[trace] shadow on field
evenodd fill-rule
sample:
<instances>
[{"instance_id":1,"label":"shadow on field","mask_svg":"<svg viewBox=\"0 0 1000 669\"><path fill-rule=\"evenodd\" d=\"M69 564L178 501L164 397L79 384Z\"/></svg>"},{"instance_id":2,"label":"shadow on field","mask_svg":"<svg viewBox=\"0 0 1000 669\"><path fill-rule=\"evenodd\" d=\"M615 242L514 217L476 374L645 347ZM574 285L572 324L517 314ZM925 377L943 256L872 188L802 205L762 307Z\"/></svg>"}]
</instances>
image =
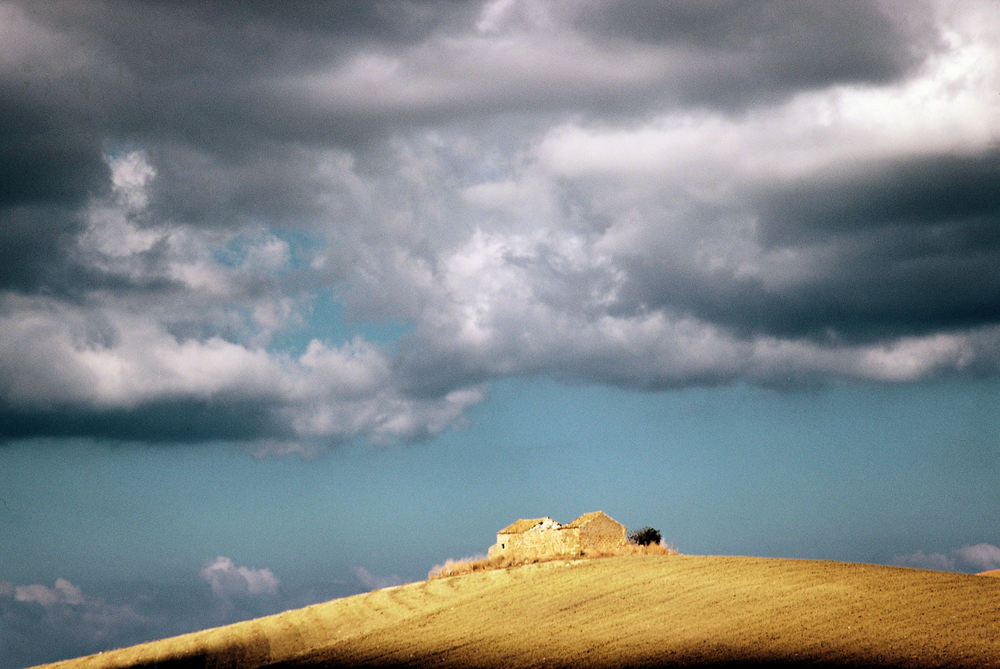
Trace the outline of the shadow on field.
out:
<instances>
[{"instance_id":1,"label":"shadow on field","mask_svg":"<svg viewBox=\"0 0 1000 669\"><path fill-rule=\"evenodd\" d=\"M737 669L741 667L787 669L925 669L932 667L951 666L934 663L908 662L904 663L844 660L762 659L718 659L699 658L651 659L647 661L635 662L589 663L576 661L562 662L549 660L525 665L512 664L501 660L465 663L442 662L439 658L417 658L404 662L375 660L370 658L339 658L335 659L305 658L297 661L288 661L265 665L267 669L301 669L363 667L375 669L394 669L404 667L434 667L440 669L507 669L511 667L522 666L550 669L618 669L663 668ZM172 664L155 666L174 668L207 666L199 664Z\"/></svg>"}]
</instances>

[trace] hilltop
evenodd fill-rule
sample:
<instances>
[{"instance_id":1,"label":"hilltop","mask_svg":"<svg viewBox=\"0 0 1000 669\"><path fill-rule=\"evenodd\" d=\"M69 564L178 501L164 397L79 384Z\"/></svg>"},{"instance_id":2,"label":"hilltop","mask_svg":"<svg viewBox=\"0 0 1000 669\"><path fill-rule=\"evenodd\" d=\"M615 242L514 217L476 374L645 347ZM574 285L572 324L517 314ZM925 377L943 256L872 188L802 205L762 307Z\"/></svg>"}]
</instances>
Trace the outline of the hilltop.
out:
<instances>
[{"instance_id":1,"label":"hilltop","mask_svg":"<svg viewBox=\"0 0 1000 669\"><path fill-rule=\"evenodd\" d=\"M800 666L1000 667L1000 580L969 575L861 564L765 558L638 555L598 559L548 562L501 570L486 571L393 587L241 623L51 665L65 669L168 666L259 667L415 666L488 667L736 666L744 664Z\"/></svg>"}]
</instances>

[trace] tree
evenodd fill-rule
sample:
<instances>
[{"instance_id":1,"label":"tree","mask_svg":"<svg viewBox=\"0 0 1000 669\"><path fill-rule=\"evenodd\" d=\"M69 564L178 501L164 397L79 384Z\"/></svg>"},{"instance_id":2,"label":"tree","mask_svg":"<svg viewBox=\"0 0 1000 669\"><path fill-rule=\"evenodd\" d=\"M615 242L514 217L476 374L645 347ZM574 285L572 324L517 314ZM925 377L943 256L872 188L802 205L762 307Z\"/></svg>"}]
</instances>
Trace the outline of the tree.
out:
<instances>
[{"instance_id":1,"label":"tree","mask_svg":"<svg viewBox=\"0 0 1000 669\"><path fill-rule=\"evenodd\" d=\"M632 532L628 537L629 541L639 545L660 544L662 537L660 531L648 526L646 526Z\"/></svg>"}]
</instances>

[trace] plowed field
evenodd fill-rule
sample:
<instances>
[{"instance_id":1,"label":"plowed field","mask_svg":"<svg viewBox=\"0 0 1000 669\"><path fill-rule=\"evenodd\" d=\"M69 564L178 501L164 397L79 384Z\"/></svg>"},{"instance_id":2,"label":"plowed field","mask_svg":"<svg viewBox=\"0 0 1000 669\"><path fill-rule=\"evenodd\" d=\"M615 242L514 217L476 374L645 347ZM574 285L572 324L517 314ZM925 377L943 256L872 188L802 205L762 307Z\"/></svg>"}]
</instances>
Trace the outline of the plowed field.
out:
<instances>
[{"instance_id":1,"label":"plowed field","mask_svg":"<svg viewBox=\"0 0 1000 669\"><path fill-rule=\"evenodd\" d=\"M410 584L333 601L273 616L51 665L68 668L163 666L250 667L393 666L484 667L762 666L1000 667L1000 579L870 565L745 557L633 556L567 562L553 562Z\"/></svg>"}]
</instances>

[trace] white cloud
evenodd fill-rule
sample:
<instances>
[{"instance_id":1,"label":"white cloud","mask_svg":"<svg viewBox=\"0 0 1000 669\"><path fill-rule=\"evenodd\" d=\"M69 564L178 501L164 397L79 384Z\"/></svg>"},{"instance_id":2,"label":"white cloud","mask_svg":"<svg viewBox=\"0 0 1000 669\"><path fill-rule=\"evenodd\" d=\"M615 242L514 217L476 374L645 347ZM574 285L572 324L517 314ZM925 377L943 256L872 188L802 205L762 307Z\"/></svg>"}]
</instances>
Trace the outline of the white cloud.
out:
<instances>
[{"instance_id":1,"label":"white cloud","mask_svg":"<svg viewBox=\"0 0 1000 669\"><path fill-rule=\"evenodd\" d=\"M893 558L893 563L897 565L910 567L943 571L953 571L957 565L954 557L940 553L925 553L922 551L917 551L911 554L898 555Z\"/></svg>"},{"instance_id":2,"label":"white cloud","mask_svg":"<svg viewBox=\"0 0 1000 669\"><path fill-rule=\"evenodd\" d=\"M637 124L625 125L571 121L551 127L537 146L536 154L541 166L560 177L614 179L614 183L640 178L662 187L677 183L687 188L696 185L756 183L800 177L824 169L889 158L950 152L973 153L990 148L1000 139L1000 100L995 93L1000 87L1000 50L976 28L965 24L959 32L948 33L955 46L935 54L915 76L886 86L841 85L801 93L789 99L733 116L718 112L674 110ZM996 33L996 21L983 24Z\"/></svg>"},{"instance_id":3,"label":"white cloud","mask_svg":"<svg viewBox=\"0 0 1000 669\"><path fill-rule=\"evenodd\" d=\"M462 196L471 206L515 212L528 185L580 184L574 195L586 216L611 221L600 233L572 226L573 220L547 207L527 235L523 229L470 230L465 243L439 250L434 288L439 291L419 318L417 331L430 349L444 349L493 374L533 371L541 360L571 375L589 376L596 360L607 357L609 367L645 369L652 383L696 382L699 378L741 375L764 382L788 376L842 376L873 380L912 381L978 364L996 369L996 329L914 335L852 345L762 334L752 338L728 332L727 327L664 306L633 314L614 308L616 295L633 280L629 264L656 266L664 281L687 280L700 284L757 282L770 292L808 290L820 276L842 273L844 259L821 246L771 250L759 239L753 213L739 210L757 188L880 160L906 159L943 152L975 152L989 149L1000 137L1000 104L996 79L968 79L954 63L970 56L951 49L936 56L913 78L885 86L839 86L808 92L737 115L679 110L635 124L572 121L552 127L535 145L530 171L466 187ZM1000 52L965 33L963 38L990 61ZM553 269L564 271L560 279L584 288L580 293L552 283Z\"/></svg>"},{"instance_id":4,"label":"white cloud","mask_svg":"<svg viewBox=\"0 0 1000 669\"><path fill-rule=\"evenodd\" d=\"M86 227L76 239L75 256L88 268L131 281L140 285L158 281L178 283L193 293L190 297L238 300L252 278L263 276L271 276L285 269L290 261L290 248L287 242L266 230L255 228L220 231L210 226L193 226L158 217L148 210L151 188L157 172L145 151L136 151L118 157L104 156L111 171L112 191L110 196L92 199L85 212ZM242 248L240 262L226 263L220 261L220 257L231 254L233 246Z\"/></svg>"},{"instance_id":5,"label":"white cloud","mask_svg":"<svg viewBox=\"0 0 1000 669\"><path fill-rule=\"evenodd\" d=\"M624 48L620 44L591 39L570 27L545 4L501 1L485 5L473 32L458 32L398 49L366 49L344 59L323 64L280 83L280 93L306 107L330 113L404 115L422 112L446 118L489 110L519 112L559 107L572 100L589 106L595 93L646 96L651 89L690 75L676 61L685 54L632 42Z\"/></svg>"},{"instance_id":6,"label":"white cloud","mask_svg":"<svg viewBox=\"0 0 1000 669\"><path fill-rule=\"evenodd\" d=\"M261 269L275 271L287 265L290 259L290 248L287 242L271 234L266 234L260 242L249 247L244 265L251 270Z\"/></svg>"},{"instance_id":7,"label":"white cloud","mask_svg":"<svg viewBox=\"0 0 1000 669\"><path fill-rule=\"evenodd\" d=\"M168 636L170 628L158 627L163 621L140 612L131 604L109 601L101 597L88 594L65 578L59 577L53 585L0 583L0 663L3 667L26 666L88 654L109 648L126 646L157 636Z\"/></svg>"},{"instance_id":8,"label":"white cloud","mask_svg":"<svg viewBox=\"0 0 1000 669\"><path fill-rule=\"evenodd\" d=\"M481 33L491 33L497 31L506 14L507 14L518 0L492 0L483 6L480 16L476 24L476 29Z\"/></svg>"},{"instance_id":9,"label":"white cloud","mask_svg":"<svg viewBox=\"0 0 1000 669\"><path fill-rule=\"evenodd\" d=\"M114 196L122 204L130 211L139 211L147 207L149 200L147 188L156 175L156 171L150 163L147 154L142 151L134 151L129 153L108 159Z\"/></svg>"},{"instance_id":10,"label":"white cloud","mask_svg":"<svg viewBox=\"0 0 1000 669\"><path fill-rule=\"evenodd\" d=\"M85 594L80 587L59 576L51 587L41 584L26 584L22 585L0 582L0 598L9 599L14 605L5 607L0 610L6 622L22 620L35 621L36 625L42 622L47 629L89 645L132 628L144 622L144 618L130 606L111 603L102 598ZM28 608L20 607L16 605L39 606L44 609L44 616L39 621L39 614ZM11 629L17 629L18 625L14 624Z\"/></svg>"},{"instance_id":11,"label":"white cloud","mask_svg":"<svg viewBox=\"0 0 1000 669\"><path fill-rule=\"evenodd\" d=\"M747 360L751 377L763 381L780 377L784 375L810 377L834 376L862 380L900 382L915 381L945 372L959 372L971 366L1000 370L1000 358L996 348L1000 341L1000 328L989 327L956 334L931 334L923 336L898 338L887 344L881 343L850 345L826 345L805 341L783 340L770 337L756 339Z\"/></svg>"},{"instance_id":12,"label":"white cloud","mask_svg":"<svg viewBox=\"0 0 1000 669\"><path fill-rule=\"evenodd\" d=\"M979 571L984 571L1000 569L1000 548L991 544L981 543L980 544L963 546L954 552L958 561L974 568Z\"/></svg>"},{"instance_id":13,"label":"white cloud","mask_svg":"<svg viewBox=\"0 0 1000 669\"><path fill-rule=\"evenodd\" d=\"M51 81L75 75L96 63L97 55L93 46L72 38L69 34L45 25L29 16L29 12L11 3L0 4L0 59L10 71L30 72L40 81ZM74 54L75 58L63 58L59 56L68 53Z\"/></svg>"},{"instance_id":14,"label":"white cloud","mask_svg":"<svg viewBox=\"0 0 1000 669\"><path fill-rule=\"evenodd\" d=\"M515 209L521 201L520 195L522 191L520 184L513 180L503 180L505 181L485 182L475 184L464 189L462 193L463 198L470 204L487 209L497 209L508 210Z\"/></svg>"},{"instance_id":15,"label":"white cloud","mask_svg":"<svg viewBox=\"0 0 1000 669\"><path fill-rule=\"evenodd\" d=\"M464 244L441 252L436 263L436 277L415 331L426 358L414 360L414 375L427 375L431 366L447 367L448 361L460 360L475 377L536 372L647 388L740 378L768 383L836 377L906 383L949 371L958 372L973 367L1000 369L1000 328L989 327L945 334L935 333L853 344L768 335L740 336L713 322L664 307L632 311L615 309L631 278L615 258L630 243L633 253L651 253L644 239L655 230L615 244L612 250L606 242L614 227L601 235L544 227L529 232L474 229ZM704 260L708 274L713 265L743 262L738 259ZM677 261L698 261L698 255Z\"/></svg>"},{"instance_id":16,"label":"white cloud","mask_svg":"<svg viewBox=\"0 0 1000 669\"><path fill-rule=\"evenodd\" d=\"M37 603L47 607L57 604L63 604L78 605L83 603L83 597L81 589L63 578L57 578L52 588L39 584L14 586L14 601Z\"/></svg>"},{"instance_id":17,"label":"white cloud","mask_svg":"<svg viewBox=\"0 0 1000 669\"><path fill-rule=\"evenodd\" d=\"M297 299L252 287L256 277L283 271L291 261L289 243L261 228L219 235L165 222L145 220L149 186L157 173L143 151L108 160L112 170L113 196L88 208L88 226L77 240L80 257L88 266L141 284L152 281L180 281L185 293L133 301L127 291L120 294L98 291L81 303L50 296L27 296L14 292L0 293L0 399L22 410L46 410L58 405L94 410L132 409L151 402L190 399L202 401L249 401L264 405L271 424L295 437L336 441L364 434L380 440L415 437L443 430L483 396L480 390L457 388L437 399L412 398L397 387L387 353L360 338L337 347L314 339L298 358L264 348L275 333L302 323ZM288 451L288 441L264 439L252 448L257 452ZM186 337L171 331L179 324L195 323L202 332ZM244 341L214 333L226 331L244 333ZM143 256L155 245L159 250L156 260Z\"/></svg>"},{"instance_id":18,"label":"white cloud","mask_svg":"<svg viewBox=\"0 0 1000 669\"><path fill-rule=\"evenodd\" d=\"M404 579L396 574L384 575L376 575L363 566L354 566L352 571L356 579L361 582L364 586L370 590L376 590L388 587L396 586L405 583Z\"/></svg>"},{"instance_id":19,"label":"white cloud","mask_svg":"<svg viewBox=\"0 0 1000 669\"><path fill-rule=\"evenodd\" d=\"M415 437L440 431L456 421L466 409L482 400L482 388L457 388L439 398L412 397L397 388L386 352L360 338L336 348L314 340L298 359L216 337L182 340L138 314L81 309L45 298L28 299L9 294L0 298L0 344L0 396L18 408L37 410L64 403L94 410L133 409L145 403L180 397L224 402L254 401L269 407L271 424L305 438L339 440L363 434L381 440Z\"/></svg>"},{"instance_id":20,"label":"white cloud","mask_svg":"<svg viewBox=\"0 0 1000 669\"><path fill-rule=\"evenodd\" d=\"M1000 547L985 543L963 546L946 553L926 553L919 551L911 554L895 556L893 562L898 565L929 569L948 571L955 571L978 572L1000 569Z\"/></svg>"},{"instance_id":21,"label":"white cloud","mask_svg":"<svg viewBox=\"0 0 1000 669\"><path fill-rule=\"evenodd\" d=\"M229 557L219 556L207 564L200 571L201 578L209 584L214 594L219 597L273 595L278 594L279 580L270 569L264 568L259 569L236 565Z\"/></svg>"},{"instance_id":22,"label":"white cloud","mask_svg":"<svg viewBox=\"0 0 1000 669\"><path fill-rule=\"evenodd\" d=\"M137 314L79 308L48 298L23 298L14 294L0 295L0 390L6 400L16 406L35 407L67 402L99 407L131 407L148 400L182 394L205 398L220 392L235 392L242 395L260 393L269 386L279 366L262 350L252 350L217 337L204 340L178 340L158 325Z\"/></svg>"},{"instance_id":23,"label":"white cloud","mask_svg":"<svg viewBox=\"0 0 1000 669\"><path fill-rule=\"evenodd\" d=\"M113 262L119 263L114 269L120 271L124 268L119 264L132 256L148 251L158 242L164 238L164 232L154 229L144 229L137 227L119 207L96 202L88 212L88 228L79 239L80 248L87 252L94 252L91 262L95 263L99 260L107 259L107 267L111 268Z\"/></svg>"}]
</instances>

